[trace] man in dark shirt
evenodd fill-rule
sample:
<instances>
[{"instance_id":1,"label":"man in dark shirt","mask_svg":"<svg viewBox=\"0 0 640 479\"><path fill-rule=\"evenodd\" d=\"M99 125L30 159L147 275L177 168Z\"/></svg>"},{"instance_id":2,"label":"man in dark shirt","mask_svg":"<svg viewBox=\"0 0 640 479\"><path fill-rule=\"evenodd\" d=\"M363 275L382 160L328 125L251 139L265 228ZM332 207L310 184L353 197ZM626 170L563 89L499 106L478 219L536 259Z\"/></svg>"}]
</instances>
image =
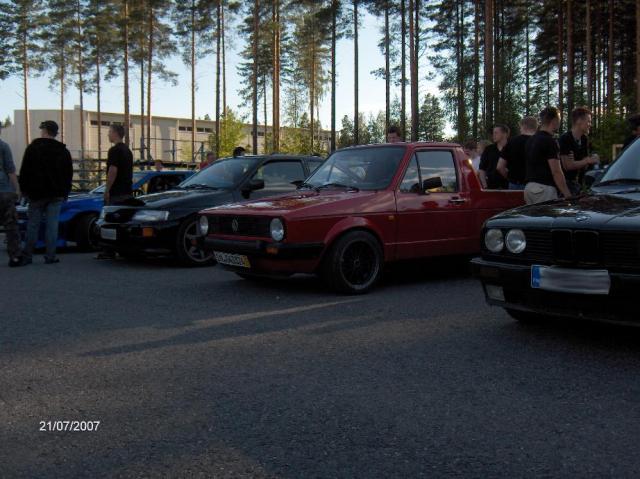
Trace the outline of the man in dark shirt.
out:
<instances>
[{"instance_id":1,"label":"man in dark shirt","mask_svg":"<svg viewBox=\"0 0 640 479\"><path fill-rule=\"evenodd\" d=\"M630 117L627 120L630 125L631 129L631 135L626 138L623 144L623 150L633 143L640 135L640 114L636 114Z\"/></svg>"},{"instance_id":2,"label":"man in dark shirt","mask_svg":"<svg viewBox=\"0 0 640 479\"><path fill-rule=\"evenodd\" d=\"M105 190L104 197L105 205L121 204L132 196L133 156L131 151L127 145L123 143L124 133L124 128L120 125L112 125L109 130L109 140L115 145L108 150L107 171L107 184Z\"/></svg>"},{"instance_id":3,"label":"man in dark shirt","mask_svg":"<svg viewBox=\"0 0 640 479\"><path fill-rule=\"evenodd\" d=\"M564 197L569 197L570 193L561 166L559 155L559 146L553 135L558 131L560 124L560 118L558 109L554 107L546 107L540 114L540 130L527 142L527 183L524 193L526 204L533 204L551 200L558 198L558 190Z\"/></svg>"},{"instance_id":4,"label":"man in dark shirt","mask_svg":"<svg viewBox=\"0 0 640 479\"><path fill-rule=\"evenodd\" d=\"M597 163L598 159L590 155L590 146L588 136L591 126L591 112L585 107L578 107L573 110L572 115L572 129L559 137L560 156L567 184L572 194L576 195L580 193L585 173L588 167Z\"/></svg>"},{"instance_id":5,"label":"man in dark shirt","mask_svg":"<svg viewBox=\"0 0 640 479\"><path fill-rule=\"evenodd\" d=\"M530 116L523 118L520 122L520 134L510 139L506 146L501 152L501 156L498 163L497 170L503 177L509 179L509 190L524 190L526 182L526 146L529 139L536 133L538 126L537 121L535 117Z\"/></svg>"},{"instance_id":6,"label":"man in dark shirt","mask_svg":"<svg viewBox=\"0 0 640 479\"><path fill-rule=\"evenodd\" d=\"M508 141L510 130L508 126L504 125L496 125L493 129L493 139L494 143L488 146L485 149L481 157L478 175L480 182L484 189L505 189L509 186L507 180L498 172L497 168L501 152L506 145Z\"/></svg>"}]
</instances>

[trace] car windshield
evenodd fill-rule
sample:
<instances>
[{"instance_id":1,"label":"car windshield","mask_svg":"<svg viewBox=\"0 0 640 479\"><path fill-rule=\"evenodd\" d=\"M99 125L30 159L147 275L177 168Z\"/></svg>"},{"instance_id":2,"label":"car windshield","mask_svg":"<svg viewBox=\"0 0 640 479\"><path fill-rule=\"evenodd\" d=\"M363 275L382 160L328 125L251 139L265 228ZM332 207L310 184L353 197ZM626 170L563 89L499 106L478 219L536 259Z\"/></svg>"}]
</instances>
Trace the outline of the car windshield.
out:
<instances>
[{"instance_id":1,"label":"car windshield","mask_svg":"<svg viewBox=\"0 0 640 479\"><path fill-rule=\"evenodd\" d=\"M305 183L305 185L316 188L329 187L358 189L363 190L378 190L387 188L396 172L407 146L377 146L375 147L349 148L335 152L319 167Z\"/></svg>"},{"instance_id":2,"label":"car windshield","mask_svg":"<svg viewBox=\"0 0 640 479\"><path fill-rule=\"evenodd\" d=\"M134 173L133 174L133 179L132 177L134 188L136 184L137 183L143 179L148 173L149 172L136 172ZM107 184L103 184L90 191L91 194L100 194L104 193L106 185Z\"/></svg>"},{"instance_id":3,"label":"car windshield","mask_svg":"<svg viewBox=\"0 0 640 479\"><path fill-rule=\"evenodd\" d=\"M608 184L635 184L640 183L640 141L636 141L631 144L609 168L606 173L598 184L604 186Z\"/></svg>"},{"instance_id":4,"label":"car windshield","mask_svg":"<svg viewBox=\"0 0 640 479\"><path fill-rule=\"evenodd\" d=\"M239 183L253 167L259 159L255 157L243 157L241 158L229 158L216 161L201 171L182 182L179 186L186 189L207 188L224 189L233 187Z\"/></svg>"}]
</instances>

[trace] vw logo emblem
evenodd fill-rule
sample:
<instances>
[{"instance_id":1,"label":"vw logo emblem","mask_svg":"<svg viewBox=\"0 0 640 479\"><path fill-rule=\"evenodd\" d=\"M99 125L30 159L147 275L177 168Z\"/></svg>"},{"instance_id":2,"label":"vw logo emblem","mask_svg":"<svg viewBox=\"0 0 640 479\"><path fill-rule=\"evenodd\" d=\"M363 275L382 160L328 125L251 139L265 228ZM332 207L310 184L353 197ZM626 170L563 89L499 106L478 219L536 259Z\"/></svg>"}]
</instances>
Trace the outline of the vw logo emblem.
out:
<instances>
[{"instance_id":1,"label":"vw logo emblem","mask_svg":"<svg viewBox=\"0 0 640 479\"><path fill-rule=\"evenodd\" d=\"M588 220L591 217L587 214L583 213L580 213L575 216L575 221L579 222L583 222Z\"/></svg>"},{"instance_id":2,"label":"vw logo emblem","mask_svg":"<svg viewBox=\"0 0 640 479\"><path fill-rule=\"evenodd\" d=\"M239 223L237 218L233 218L231 226L232 226L232 231L235 233L237 233L239 228Z\"/></svg>"}]
</instances>

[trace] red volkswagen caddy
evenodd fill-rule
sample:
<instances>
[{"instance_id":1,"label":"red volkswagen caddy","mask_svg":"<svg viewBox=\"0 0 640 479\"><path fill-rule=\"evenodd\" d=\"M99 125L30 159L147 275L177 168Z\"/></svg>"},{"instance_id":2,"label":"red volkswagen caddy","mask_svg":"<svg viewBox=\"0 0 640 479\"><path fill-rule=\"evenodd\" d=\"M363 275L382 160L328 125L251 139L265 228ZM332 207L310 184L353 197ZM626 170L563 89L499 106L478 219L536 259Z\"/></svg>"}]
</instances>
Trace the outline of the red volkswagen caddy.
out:
<instances>
[{"instance_id":1,"label":"red volkswagen caddy","mask_svg":"<svg viewBox=\"0 0 640 479\"><path fill-rule=\"evenodd\" d=\"M482 190L472 165L459 145L447 143L397 143L346 148L335 152L303 183L289 186L293 191L283 196L202 210L199 225L205 249L212 251L218 263L245 278L268 276L287 276L297 273L320 274L332 288L345 293L363 293L371 289L381 277L386 262L449 255L472 255L480 252L480 231L485 220L497 213L523 204L523 192ZM255 179L271 185L284 181L276 175Z\"/></svg>"}]
</instances>

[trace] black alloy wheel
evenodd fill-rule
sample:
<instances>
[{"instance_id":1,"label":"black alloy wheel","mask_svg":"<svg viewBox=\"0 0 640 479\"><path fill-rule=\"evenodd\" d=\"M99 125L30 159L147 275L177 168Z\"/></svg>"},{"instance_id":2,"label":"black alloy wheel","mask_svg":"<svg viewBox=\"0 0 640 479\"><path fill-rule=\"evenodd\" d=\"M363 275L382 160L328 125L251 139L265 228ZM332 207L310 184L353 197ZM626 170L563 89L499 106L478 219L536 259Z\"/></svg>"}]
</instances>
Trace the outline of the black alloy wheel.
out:
<instances>
[{"instance_id":1,"label":"black alloy wheel","mask_svg":"<svg viewBox=\"0 0 640 479\"><path fill-rule=\"evenodd\" d=\"M215 263L214 257L212 252L207 252L198 246L197 241L199 237L197 218L190 218L183 222L178 230L176 251L179 261L186 266L207 266Z\"/></svg>"},{"instance_id":2,"label":"black alloy wheel","mask_svg":"<svg viewBox=\"0 0 640 479\"><path fill-rule=\"evenodd\" d=\"M88 214L80 217L77 221L75 227L75 241L78 247L82 251L95 251L99 249L99 241L100 233L98 225L97 227L98 214Z\"/></svg>"}]
</instances>

